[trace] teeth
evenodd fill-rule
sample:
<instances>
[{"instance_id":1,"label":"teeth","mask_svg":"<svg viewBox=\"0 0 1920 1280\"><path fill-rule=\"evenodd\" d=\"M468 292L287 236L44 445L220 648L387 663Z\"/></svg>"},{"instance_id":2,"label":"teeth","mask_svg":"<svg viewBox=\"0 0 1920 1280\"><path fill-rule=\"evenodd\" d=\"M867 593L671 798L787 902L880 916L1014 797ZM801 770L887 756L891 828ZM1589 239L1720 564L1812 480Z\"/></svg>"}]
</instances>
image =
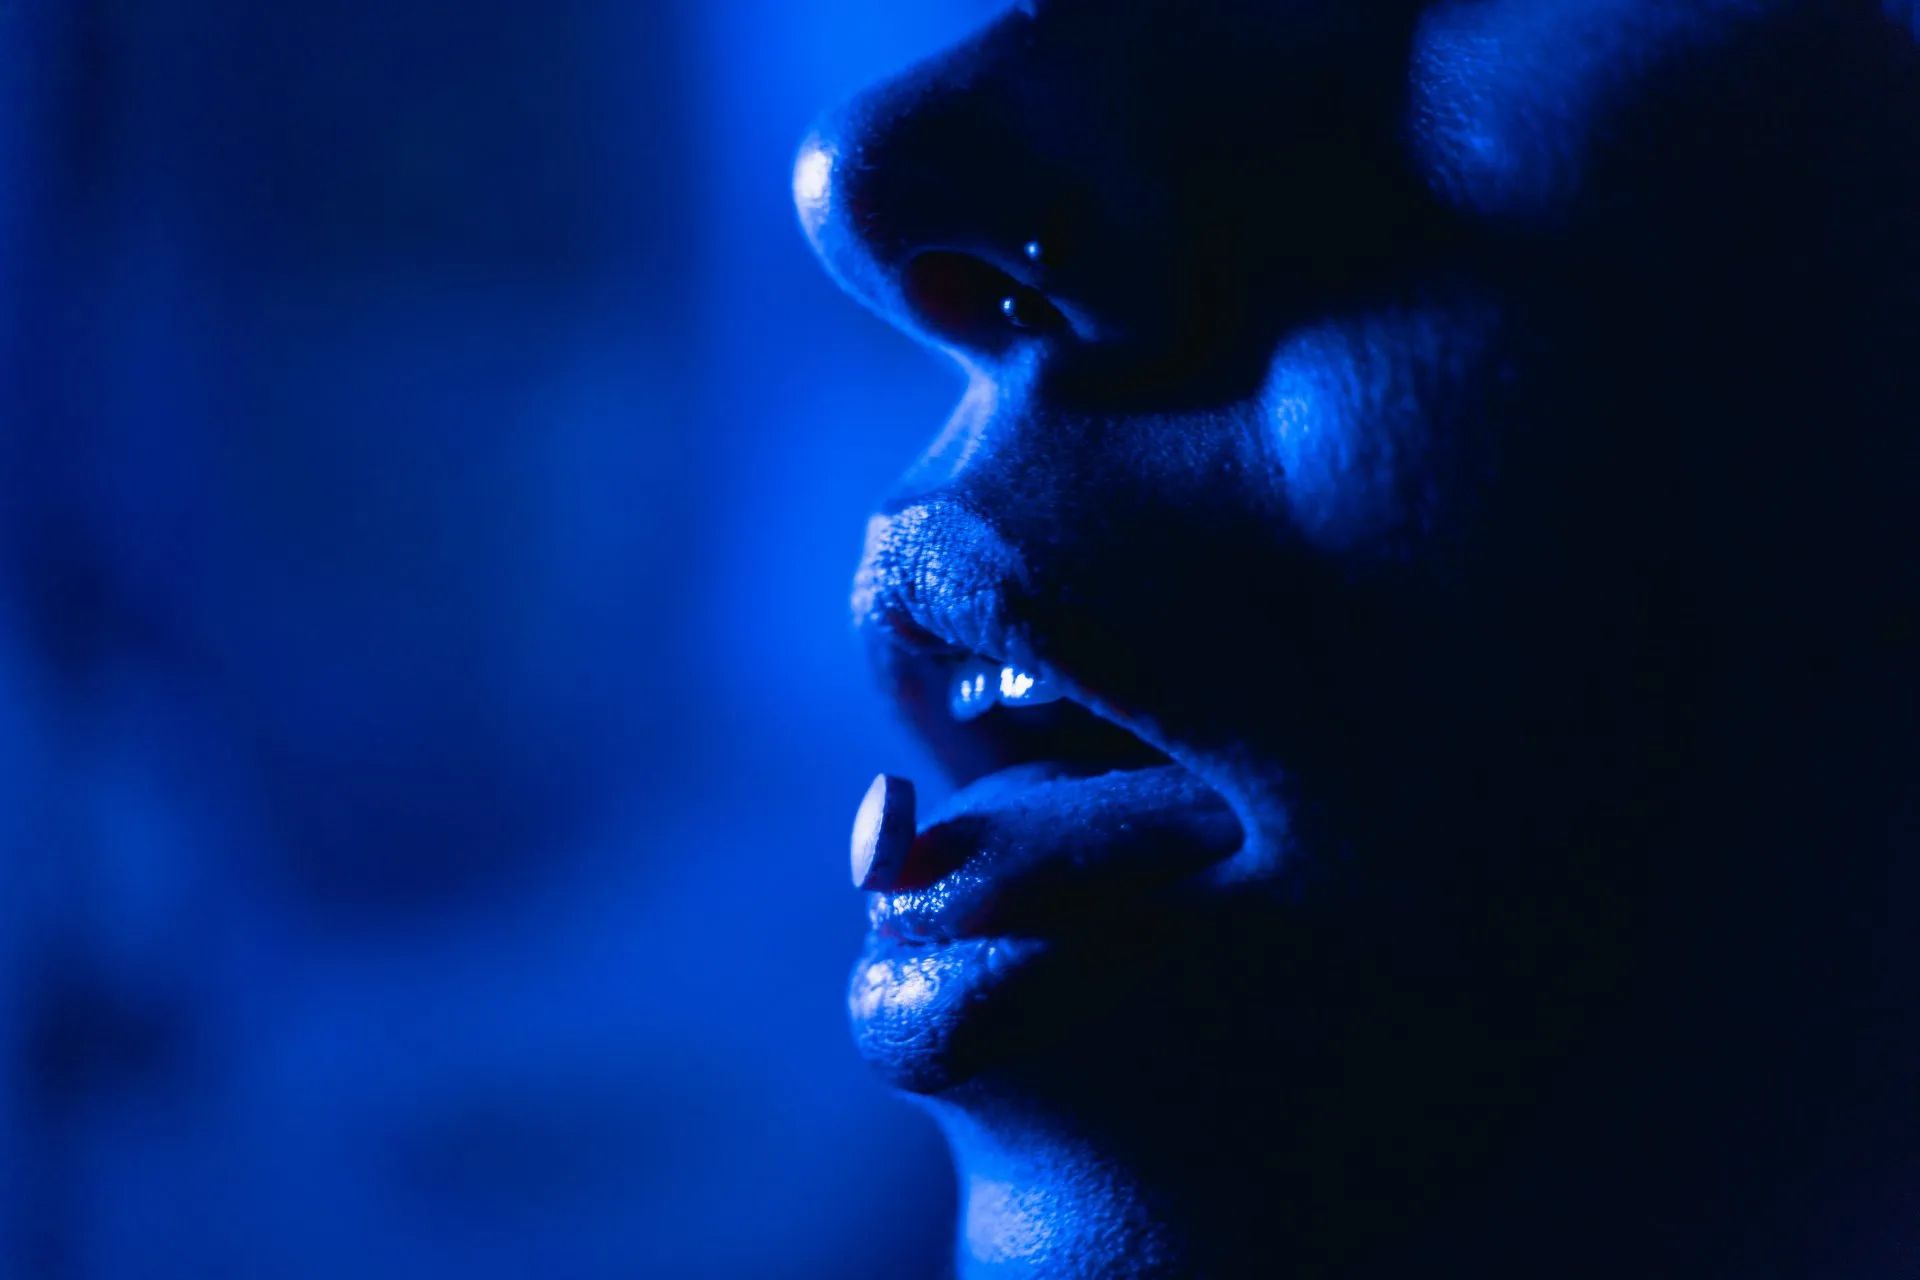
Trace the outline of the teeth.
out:
<instances>
[{"instance_id":1,"label":"teeth","mask_svg":"<svg viewBox=\"0 0 1920 1280\"><path fill-rule=\"evenodd\" d=\"M1043 676L1009 664L997 664L978 659L968 659L956 670L950 688L949 703L951 714L958 720L967 721L978 717L996 705L1033 706L1059 700L1063 695Z\"/></svg>"},{"instance_id":2,"label":"teeth","mask_svg":"<svg viewBox=\"0 0 1920 1280\"><path fill-rule=\"evenodd\" d=\"M1001 666L998 677L999 698L1004 705L1038 705L1060 700L1063 695L1044 677L1010 665Z\"/></svg>"},{"instance_id":3,"label":"teeth","mask_svg":"<svg viewBox=\"0 0 1920 1280\"><path fill-rule=\"evenodd\" d=\"M955 673L950 686L949 707L954 719L968 722L991 709L999 700L997 671L984 662L975 659L964 662Z\"/></svg>"}]
</instances>

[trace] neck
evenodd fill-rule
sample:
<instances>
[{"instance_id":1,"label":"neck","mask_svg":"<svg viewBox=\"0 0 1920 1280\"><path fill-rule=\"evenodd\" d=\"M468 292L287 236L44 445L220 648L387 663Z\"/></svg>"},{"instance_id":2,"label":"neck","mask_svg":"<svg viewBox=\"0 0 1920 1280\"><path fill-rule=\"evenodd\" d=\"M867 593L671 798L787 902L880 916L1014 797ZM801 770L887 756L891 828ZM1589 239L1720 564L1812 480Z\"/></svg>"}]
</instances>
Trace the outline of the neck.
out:
<instances>
[{"instance_id":1,"label":"neck","mask_svg":"<svg viewBox=\"0 0 1920 1280\"><path fill-rule=\"evenodd\" d=\"M1360 1168L1294 1168L1284 1139L1257 1126L1193 1135L1147 1156L1095 1146L1058 1124L1009 1107L928 1103L949 1140L961 1187L955 1263L960 1280L1236 1280L1292 1274L1337 1274L1359 1280L1461 1271L1496 1280L1535 1280L1542 1275L1599 1280L1640 1273L1726 1280L1790 1259L1831 1262L1836 1280L1874 1280L1900 1273L1920 1246L1920 1172L1909 1151L1757 1182L1730 1197L1730 1172L1705 1153L1679 1154L1672 1168L1650 1165L1645 1141L1606 1142L1582 1126L1553 1126L1542 1147L1491 1169L1462 1166L1450 1178L1426 1168L1423 1190Z\"/></svg>"},{"instance_id":2,"label":"neck","mask_svg":"<svg viewBox=\"0 0 1920 1280\"><path fill-rule=\"evenodd\" d=\"M1862 767L1827 771L1857 790L1871 777L1900 796L1893 824L1886 803L1845 808L1806 777L1796 787L1746 788L1771 800L1760 809L1711 792L1710 821L1686 825L1657 860L1671 892L1641 914L1631 961L1609 985L1568 985L1576 999L1557 999L1559 968L1514 968L1476 1004L1448 1000L1455 972L1419 967L1447 954L1408 923L1340 919L1285 952L1263 939L1206 953L1138 944L1139 953L1174 957L1161 977L1089 963L1070 1001L1020 1019L1006 1060L925 1101L949 1139L962 1187L957 1263L963 1280L1215 1280L1330 1273L1351 1280L1460 1272L1494 1280L1608 1280L1648 1274L1714 1280L1776 1272L1864 1280L1908 1274L1920 1242L1920 1114L1911 1096L1920 1045L1911 1017L1920 975L1911 782ZM1234 972L1233 990L1276 992L1297 975L1248 965L1267 955L1313 954L1324 983L1284 1007L1209 1003L1208 974Z\"/></svg>"},{"instance_id":3,"label":"neck","mask_svg":"<svg viewBox=\"0 0 1920 1280\"><path fill-rule=\"evenodd\" d=\"M960 1183L961 1202L957 1249L958 1271L963 1280L1149 1280L1189 1274L1170 1227L1152 1212L1153 1197L1125 1168L1090 1147L1052 1130L1049 1126L993 1108L985 1118L950 1104L930 1104L949 1141Z\"/></svg>"}]
</instances>

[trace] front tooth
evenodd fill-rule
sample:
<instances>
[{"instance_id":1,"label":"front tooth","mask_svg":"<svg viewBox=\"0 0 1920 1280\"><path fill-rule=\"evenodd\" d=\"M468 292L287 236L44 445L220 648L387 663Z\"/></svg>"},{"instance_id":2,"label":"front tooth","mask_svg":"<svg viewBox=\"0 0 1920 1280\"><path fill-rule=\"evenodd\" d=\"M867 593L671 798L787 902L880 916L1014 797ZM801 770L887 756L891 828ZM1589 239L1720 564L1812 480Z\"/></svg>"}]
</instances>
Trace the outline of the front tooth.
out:
<instances>
[{"instance_id":1,"label":"front tooth","mask_svg":"<svg viewBox=\"0 0 1920 1280\"><path fill-rule=\"evenodd\" d=\"M998 672L998 699L1008 705L1027 706L1038 705L1059 700L1064 696L1047 678L1011 665L1005 665Z\"/></svg>"},{"instance_id":2,"label":"front tooth","mask_svg":"<svg viewBox=\"0 0 1920 1280\"><path fill-rule=\"evenodd\" d=\"M950 712L956 720L967 721L976 718L992 708L999 700L999 671L986 663L973 658L961 664L956 671L950 686L949 703Z\"/></svg>"}]
</instances>

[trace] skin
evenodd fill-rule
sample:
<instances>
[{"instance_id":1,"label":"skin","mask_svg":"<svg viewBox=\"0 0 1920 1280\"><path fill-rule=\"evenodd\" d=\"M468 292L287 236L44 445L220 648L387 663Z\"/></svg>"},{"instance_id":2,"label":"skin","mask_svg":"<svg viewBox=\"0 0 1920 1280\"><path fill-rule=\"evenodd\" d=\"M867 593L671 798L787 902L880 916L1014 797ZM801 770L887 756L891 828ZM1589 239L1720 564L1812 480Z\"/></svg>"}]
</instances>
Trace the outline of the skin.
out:
<instances>
[{"instance_id":1,"label":"skin","mask_svg":"<svg viewBox=\"0 0 1920 1280\"><path fill-rule=\"evenodd\" d=\"M972 390L875 520L855 608L884 675L941 751L941 730L899 677L897 646L924 608L946 641L1030 663L1205 781L1241 829L1224 860L1178 822L1149 842L1178 874L1142 900L1048 917L1039 958L957 1005L902 998L898 963L855 985L856 1038L879 1070L926 1102L950 1136L965 1193L957 1256L964 1276L1893 1276L1920 1273L1920 796L1916 795L1920 357L1920 56L1910 12L1869 2L1064 0L1016 7L967 42L830 113L800 153L801 221L830 271L864 302L969 368ZM974 839L1078 839L1009 826L1004 803ZM1040 325L1011 326L994 305L1013 282ZM1066 806L1029 821L1098 833Z\"/></svg>"}]
</instances>

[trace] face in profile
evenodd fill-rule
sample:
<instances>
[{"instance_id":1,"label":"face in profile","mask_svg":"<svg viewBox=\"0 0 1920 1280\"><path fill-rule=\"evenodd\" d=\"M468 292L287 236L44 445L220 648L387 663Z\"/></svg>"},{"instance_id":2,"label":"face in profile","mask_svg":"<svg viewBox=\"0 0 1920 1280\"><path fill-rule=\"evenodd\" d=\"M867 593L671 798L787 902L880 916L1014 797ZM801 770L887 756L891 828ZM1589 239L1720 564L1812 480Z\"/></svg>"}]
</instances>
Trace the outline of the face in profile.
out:
<instances>
[{"instance_id":1,"label":"face in profile","mask_svg":"<svg viewBox=\"0 0 1920 1280\"><path fill-rule=\"evenodd\" d=\"M883 683L958 788L941 810L913 814L908 786L880 783L862 810L855 854L873 925L849 998L865 1057L936 1112L956 1148L966 1200L959 1251L967 1275L1134 1276L1454 1274L1875 1275L1920 1257L1920 870L1915 869L1916 411L1920 409L1920 57L1911 23L1879 3L1490 0L1038 0L830 115L801 149L794 184L803 224L830 271L859 299L967 369L969 389L870 525L854 606Z\"/></svg>"}]
</instances>

